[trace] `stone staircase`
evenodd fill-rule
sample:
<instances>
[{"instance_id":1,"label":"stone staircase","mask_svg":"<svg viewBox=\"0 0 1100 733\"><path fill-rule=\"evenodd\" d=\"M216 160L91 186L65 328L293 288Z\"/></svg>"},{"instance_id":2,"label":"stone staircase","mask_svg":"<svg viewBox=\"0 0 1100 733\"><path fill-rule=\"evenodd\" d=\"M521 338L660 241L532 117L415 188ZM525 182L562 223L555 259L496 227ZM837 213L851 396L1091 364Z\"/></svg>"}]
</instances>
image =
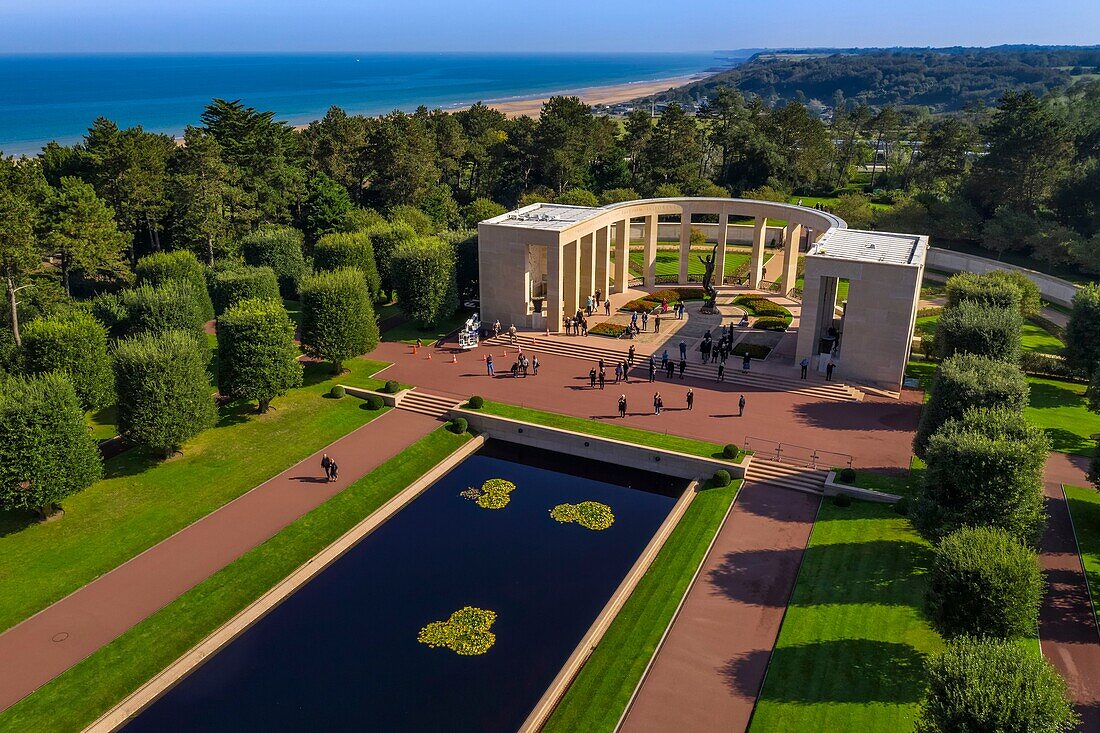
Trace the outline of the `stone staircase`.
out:
<instances>
[{"instance_id":1,"label":"stone staircase","mask_svg":"<svg viewBox=\"0 0 1100 733\"><path fill-rule=\"evenodd\" d=\"M451 409L461 403L452 398L439 396L412 390L405 393L397 405L397 409L414 412L437 418L441 418Z\"/></svg>"},{"instance_id":2,"label":"stone staircase","mask_svg":"<svg viewBox=\"0 0 1100 733\"><path fill-rule=\"evenodd\" d=\"M864 392L843 383L802 380L759 372L743 373L740 368L740 357L733 356L726 362L725 382L770 391L783 391L833 401L844 402L863 401ZM485 340L481 343L492 347L495 356L497 347L510 349L513 354L517 345L529 353L552 354L594 363L602 358L609 373L613 374L614 364L627 358L623 351L600 346L598 337L578 337L575 344L552 338L538 338L523 334L518 336L514 346L506 335ZM717 378L717 364L700 364L698 354L689 355L685 376L713 381ZM644 356L638 353L631 374L632 378L648 378L648 355ZM498 372L510 365L511 361L501 360L496 368ZM658 358L658 378L662 377ZM679 353L670 349L670 355Z\"/></svg>"},{"instance_id":3,"label":"stone staircase","mask_svg":"<svg viewBox=\"0 0 1100 733\"><path fill-rule=\"evenodd\" d=\"M787 463L782 463L753 456L745 477L746 482L766 484L819 495L823 494L825 481L828 475L828 471L810 468Z\"/></svg>"}]
</instances>

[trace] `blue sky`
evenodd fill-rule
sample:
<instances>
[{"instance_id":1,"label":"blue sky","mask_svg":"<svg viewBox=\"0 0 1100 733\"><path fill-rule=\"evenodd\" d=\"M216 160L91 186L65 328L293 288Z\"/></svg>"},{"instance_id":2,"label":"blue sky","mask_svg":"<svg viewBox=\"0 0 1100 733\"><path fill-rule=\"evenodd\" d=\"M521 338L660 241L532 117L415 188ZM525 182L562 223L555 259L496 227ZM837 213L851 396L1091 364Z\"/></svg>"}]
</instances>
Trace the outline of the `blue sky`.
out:
<instances>
[{"instance_id":1,"label":"blue sky","mask_svg":"<svg viewBox=\"0 0 1100 733\"><path fill-rule=\"evenodd\" d=\"M1100 2L1093 0L781 0L559 0L538 2L511 0L0 0L0 53L46 52L213 51L673 51L792 46L989 45L1005 43L1100 44Z\"/></svg>"}]
</instances>

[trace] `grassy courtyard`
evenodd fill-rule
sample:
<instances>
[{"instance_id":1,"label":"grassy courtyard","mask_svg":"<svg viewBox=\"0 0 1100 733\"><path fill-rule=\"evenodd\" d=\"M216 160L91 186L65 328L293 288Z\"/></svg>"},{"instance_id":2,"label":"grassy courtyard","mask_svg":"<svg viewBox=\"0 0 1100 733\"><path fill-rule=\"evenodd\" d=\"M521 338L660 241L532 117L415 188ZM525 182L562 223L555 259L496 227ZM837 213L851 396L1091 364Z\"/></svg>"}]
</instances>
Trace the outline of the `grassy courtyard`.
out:
<instances>
[{"instance_id":1,"label":"grassy courtyard","mask_svg":"<svg viewBox=\"0 0 1100 733\"><path fill-rule=\"evenodd\" d=\"M613 731L705 553L735 497L739 481L728 487L704 489L697 495L655 559L543 728L544 733L583 731L590 733Z\"/></svg>"},{"instance_id":2,"label":"grassy courtyard","mask_svg":"<svg viewBox=\"0 0 1100 733\"><path fill-rule=\"evenodd\" d=\"M1052 449L1059 452L1081 455L1091 455L1096 443L1090 436L1100 433L1100 415L1089 411L1084 395L1087 385L1029 376L1030 395L1028 406L1025 410L1025 415L1031 422L1044 429L1051 441Z\"/></svg>"},{"instance_id":3,"label":"grassy courtyard","mask_svg":"<svg viewBox=\"0 0 1100 733\"><path fill-rule=\"evenodd\" d=\"M679 276L680 252L671 250L658 250L656 254L655 271L656 276ZM742 248L735 248L731 246L727 248L724 273L731 275L750 261L750 254ZM707 255L699 250L693 250L689 260L688 270L689 276L701 278L705 272L705 268L698 257ZM643 276L644 256L643 251L633 250L630 253L630 272L632 276L639 277ZM770 252L765 254L765 264L772 257Z\"/></svg>"},{"instance_id":4,"label":"grassy courtyard","mask_svg":"<svg viewBox=\"0 0 1100 733\"><path fill-rule=\"evenodd\" d=\"M80 730L184 653L443 459L470 438L439 429L402 451L351 486L203 582L0 715L0 732L36 731L43 733Z\"/></svg>"},{"instance_id":5,"label":"grassy courtyard","mask_svg":"<svg viewBox=\"0 0 1100 733\"><path fill-rule=\"evenodd\" d=\"M922 607L932 550L889 505L857 501L845 509L826 502L821 506L751 724L751 731L850 731L890 733L911 728L923 690L923 666L926 656L939 650L943 643L922 616Z\"/></svg>"},{"instance_id":6,"label":"grassy courtyard","mask_svg":"<svg viewBox=\"0 0 1100 733\"><path fill-rule=\"evenodd\" d=\"M486 401L480 411L498 416L601 437L708 458L723 460L723 446L694 439L644 430L601 421L530 409L497 402Z\"/></svg>"},{"instance_id":7,"label":"grassy courtyard","mask_svg":"<svg viewBox=\"0 0 1100 733\"><path fill-rule=\"evenodd\" d=\"M38 523L30 513L0 512L0 599L0 629L6 629L71 592L382 413L360 410L362 403L356 399L330 400L322 398L336 381L377 388L384 383L369 376L388 365L382 362L359 359L347 362L350 371L336 379L327 374L328 364L307 364L304 386L273 402L273 409L265 415L255 415L255 404L234 404L221 409L218 425L186 443L180 456L164 461L133 449L106 462L104 479L64 501L65 517L60 521Z\"/></svg>"}]
</instances>

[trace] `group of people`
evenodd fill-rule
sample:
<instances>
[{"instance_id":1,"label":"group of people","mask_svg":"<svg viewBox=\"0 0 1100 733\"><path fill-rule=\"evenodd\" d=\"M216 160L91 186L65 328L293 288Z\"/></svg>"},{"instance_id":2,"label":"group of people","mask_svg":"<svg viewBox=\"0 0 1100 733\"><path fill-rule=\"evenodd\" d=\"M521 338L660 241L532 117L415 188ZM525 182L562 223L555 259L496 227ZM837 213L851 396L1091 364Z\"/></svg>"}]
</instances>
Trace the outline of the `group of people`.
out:
<instances>
[{"instance_id":1,"label":"group of people","mask_svg":"<svg viewBox=\"0 0 1100 733\"><path fill-rule=\"evenodd\" d=\"M325 474L327 482L335 482L338 478L339 468L337 462L326 453L324 453L320 462Z\"/></svg>"},{"instance_id":2,"label":"group of people","mask_svg":"<svg viewBox=\"0 0 1100 733\"><path fill-rule=\"evenodd\" d=\"M592 316L595 312L602 305L605 315L609 316L611 308L610 300L604 298L601 290L597 289L594 295L587 296L584 310L587 316Z\"/></svg>"}]
</instances>

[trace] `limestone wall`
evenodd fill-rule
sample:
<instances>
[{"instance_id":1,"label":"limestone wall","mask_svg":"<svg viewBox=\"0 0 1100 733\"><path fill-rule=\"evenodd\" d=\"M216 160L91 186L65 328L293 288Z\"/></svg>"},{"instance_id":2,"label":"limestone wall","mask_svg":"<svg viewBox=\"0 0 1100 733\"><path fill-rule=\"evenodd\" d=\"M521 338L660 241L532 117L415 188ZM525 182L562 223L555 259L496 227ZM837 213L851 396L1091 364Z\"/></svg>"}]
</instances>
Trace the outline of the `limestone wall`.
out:
<instances>
[{"instance_id":1,"label":"limestone wall","mask_svg":"<svg viewBox=\"0 0 1100 733\"><path fill-rule=\"evenodd\" d=\"M982 257L965 253L933 247L929 249L926 262L926 268L953 273L960 272L968 272L982 274L998 270L1023 273L1038 285L1042 298L1052 303L1065 307L1070 307L1078 286L1068 281L1040 272Z\"/></svg>"}]
</instances>

